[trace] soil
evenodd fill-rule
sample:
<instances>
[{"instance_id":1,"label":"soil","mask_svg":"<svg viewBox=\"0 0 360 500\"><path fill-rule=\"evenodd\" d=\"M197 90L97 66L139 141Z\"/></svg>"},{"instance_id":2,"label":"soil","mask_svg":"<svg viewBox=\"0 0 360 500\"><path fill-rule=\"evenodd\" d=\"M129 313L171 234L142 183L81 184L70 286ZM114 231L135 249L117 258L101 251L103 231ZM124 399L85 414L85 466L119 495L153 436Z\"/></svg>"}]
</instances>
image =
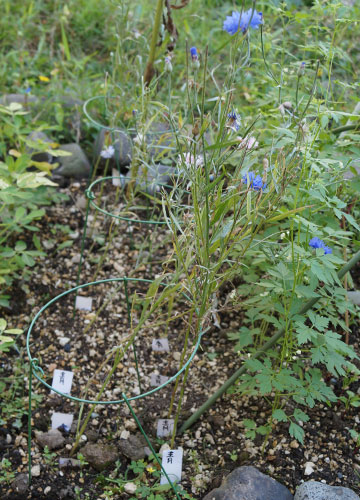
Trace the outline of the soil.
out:
<instances>
[{"instance_id":1,"label":"soil","mask_svg":"<svg viewBox=\"0 0 360 500\"><path fill-rule=\"evenodd\" d=\"M252 465L284 484L293 492L300 483L311 479L348 487L360 494L360 452L349 433L350 428L360 431L358 411L353 406L319 404L307 411L310 419L302 424L306 440L302 446L289 435L287 425L278 422L267 441L261 436L252 441L245 437L243 419L254 419L258 426L266 424L271 412L270 399L240 395L233 392L222 397L190 430L176 438L175 447L184 449L182 488L199 500L210 490L219 486L224 476L240 465ZM102 362L113 351L126 345L130 334L126 296L123 282L107 282L82 289L79 294L93 297L92 310L73 313L75 294L66 295L43 312L35 323L30 339L31 356L37 358L47 383L51 384L54 369L70 370L75 374L70 395L94 400L112 365L113 355L101 369ZM68 195L68 201L46 209L46 217L37 224L41 241L47 243L46 257L40 259L30 282L17 284L10 292L12 297L11 310L2 311L12 328L28 328L31 321L44 304L76 285L85 213L83 194L85 183L74 183L59 190ZM127 493L105 494L105 487L111 484L106 478L116 479L124 473L131 461L125 457L101 474L85 464L79 469L59 469L58 457L68 457L74 440L74 424L69 434L63 431L66 443L50 457L43 453L35 438L35 431L47 431L51 426L51 415L54 411L74 414L74 422L79 416L79 404L63 397L53 396L43 384L35 380L32 419L32 464L40 466L40 476L34 476L27 493L16 493L11 486L11 476L0 470L0 497L8 500L75 498L86 499L131 498ZM91 209L80 283L123 277L151 280L171 267L172 248L167 227L112 220ZM191 365L180 416L180 425L237 369L241 361L226 333L241 327L241 312L227 309L219 312L220 328L213 326L205 335ZM150 389L150 375L155 373L171 377L176 374L184 344L184 332L190 328L190 340L186 358L190 355L194 339L193 327L186 299L178 295L169 314L167 306L150 317L135 342L143 392ZM17 354L15 350L0 356L2 376L6 386L0 430L0 457L11 462L10 473L27 473L27 376L22 371L29 366L24 340ZM124 429L135 435L137 428L126 404L96 406L81 445L88 441L117 444ZM158 418L167 418L174 385L173 381L160 391L131 403L140 422L156 449L169 440L156 438L156 426ZM107 401L119 400L123 391L128 397L139 395L133 350L127 350L102 397ZM128 280L128 292L133 328L140 319L142 302L148 290L148 283ZM152 351L152 339L168 337L171 352L159 353ZM139 206L131 209L131 218L149 218L146 199ZM107 184L101 194L106 207L113 211L113 188ZM353 323L350 342L359 354L359 323ZM343 383L324 373L337 395L343 394ZM100 243L109 236L109 230L113 235L106 257L101 261L105 247ZM360 395L360 382L354 380L348 389ZM227 286L218 301L222 304L233 287ZM360 286L360 271L358 267L352 274L355 283ZM306 462L314 463L312 475L305 475ZM151 473L146 472L142 479L151 484ZM30 235L23 234L22 238L30 241ZM130 471L128 480L135 476Z\"/></svg>"}]
</instances>

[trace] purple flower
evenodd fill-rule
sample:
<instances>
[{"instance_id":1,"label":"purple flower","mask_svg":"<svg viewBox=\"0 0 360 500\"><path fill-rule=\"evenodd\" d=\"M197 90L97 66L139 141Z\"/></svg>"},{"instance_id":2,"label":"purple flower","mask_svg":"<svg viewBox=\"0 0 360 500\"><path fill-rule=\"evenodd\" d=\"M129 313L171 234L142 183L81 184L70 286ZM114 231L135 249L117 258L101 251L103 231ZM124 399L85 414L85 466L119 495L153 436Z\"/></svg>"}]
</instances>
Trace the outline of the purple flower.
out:
<instances>
[{"instance_id":1,"label":"purple flower","mask_svg":"<svg viewBox=\"0 0 360 500\"><path fill-rule=\"evenodd\" d=\"M228 123L229 128L233 129L234 131L238 131L240 127L240 120L237 115L235 111L231 111L233 112L228 113L229 125Z\"/></svg>"},{"instance_id":2,"label":"purple flower","mask_svg":"<svg viewBox=\"0 0 360 500\"><path fill-rule=\"evenodd\" d=\"M259 25L263 24L263 20L262 13L252 9L248 9L250 10L244 11L240 16L240 13L236 11L233 11L231 16L227 16L223 24L223 30L227 31L230 35L234 35L240 29L244 33L246 32L249 26L254 29L258 29Z\"/></svg>"},{"instance_id":3,"label":"purple flower","mask_svg":"<svg viewBox=\"0 0 360 500\"><path fill-rule=\"evenodd\" d=\"M196 47L191 47L190 50L191 59L194 61L197 61L198 60L198 56Z\"/></svg>"},{"instance_id":4,"label":"purple flower","mask_svg":"<svg viewBox=\"0 0 360 500\"><path fill-rule=\"evenodd\" d=\"M258 191L261 189L265 189L266 187L266 183L264 183L260 175L255 175L255 173L251 171L244 175L242 179L245 184L247 184L249 180L249 187L254 189L254 190Z\"/></svg>"},{"instance_id":5,"label":"purple flower","mask_svg":"<svg viewBox=\"0 0 360 500\"><path fill-rule=\"evenodd\" d=\"M324 250L324 254L330 254L332 253L332 249L329 247L325 245L324 241L320 239L317 237L313 237L309 242L309 246L316 249L318 248L322 248Z\"/></svg>"}]
</instances>

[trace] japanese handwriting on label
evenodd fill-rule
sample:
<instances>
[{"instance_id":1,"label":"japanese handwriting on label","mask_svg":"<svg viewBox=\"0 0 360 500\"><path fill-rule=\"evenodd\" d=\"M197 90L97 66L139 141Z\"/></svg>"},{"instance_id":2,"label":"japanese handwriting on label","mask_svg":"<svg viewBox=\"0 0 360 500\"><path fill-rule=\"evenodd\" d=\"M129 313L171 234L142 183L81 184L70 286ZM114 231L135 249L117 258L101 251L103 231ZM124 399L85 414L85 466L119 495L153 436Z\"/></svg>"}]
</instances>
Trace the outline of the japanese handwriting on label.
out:
<instances>
[{"instance_id":1,"label":"japanese handwriting on label","mask_svg":"<svg viewBox=\"0 0 360 500\"><path fill-rule=\"evenodd\" d=\"M153 339L152 343L152 347L153 351L158 352L169 352L169 346L168 339L166 338L163 338L159 339Z\"/></svg>"},{"instance_id":2,"label":"japanese handwriting on label","mask_svg":"<svg viewBox=\"0 0 360 500\"><path fill-rule=\"evenodd\" d=\"M172 419L159 419L157 425L157 437L166 437L172 434L174 427L174 420Z\"/></svg>"},{"instance_id":3,"label":"japanese handwriting on label","mask_svg":"<svg viewBox=\"0 0 360 500\"><path fill-rule=\"evenodd\" d=\"M182 448L175 450L165 450L163 453L162 462L162 466L165 471L172 482L180 482L182 473L182 466L183 452ZM168 480L164 474L162 474L160 483L161 485L168 484Z\"/></svg>"},{"instance_id":4,"label":"japanese handwriting on label","mask_svg":"<svg viewBox=\"0 0 360 500\"><path fill-rule=\"evenodd\" d=\"M165 376L153 373L151 376L150 385L154 387L156 387L163 384L168 381L169 378Z\"/></svg>"},{"instance_id":5,"label":"japanese handwriting on label","mask_svg":"<svg viewBox=\"0 0 360 500\"><path fill-rule=\"evenodd\" d=\"M71 390L72 383L73 377L73 372L64 370L55 369L53 375L52 387L56 390L64 394L70 394Z\"/></svg>"}]
</instances>

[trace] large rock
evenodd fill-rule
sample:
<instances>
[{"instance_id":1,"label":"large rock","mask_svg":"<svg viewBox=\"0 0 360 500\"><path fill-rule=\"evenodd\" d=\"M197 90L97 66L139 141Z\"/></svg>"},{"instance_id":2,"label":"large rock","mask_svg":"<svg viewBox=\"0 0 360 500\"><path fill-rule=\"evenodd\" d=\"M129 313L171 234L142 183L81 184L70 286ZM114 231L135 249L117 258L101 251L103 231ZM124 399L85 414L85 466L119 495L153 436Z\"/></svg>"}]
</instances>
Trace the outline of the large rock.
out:
<instances>
[{"instance_id":1,"label":"large rock","mask_svg":"<svg viewBox=\"0 0 360 500\"><path fill-rule=\"evenodd\" d=\"M65 440L60 431L56 429L52 429L47 432L35 431L36 440L40 445L40 446L44 448L47 446L49 450L57 449L63 446L65 442Z\"/></svg>"},{"instance_id":2,"label":"large rock","mask_svg":"<svg viewBox=\"0 0 360 500\"><path fill-rule=\"evenodd\" d=\"M85 458L94 469L101 471L108 467L110 465L116 462L119 456L117 449L113 446L109 445L105 445L101 443L87 443L81 450L81 452Z\"/></svg>"},{"instance_id":3,"label":"large rock","mask_svg":"<svg viewBox=\"0 0 360 500\"><path fill-rule=\"evenodd\" d=\"M360 500L360 497L354 493L351 489L343 487L337 486L331 486L315 481L311 481L301 484L297 489L295 495L294 500Z\"/></svg>"},{"instance_id":4,"label":"large rock","mask_svg":"<svg viewBox=\"0 0 360 500\"><path fill-rule=\"evenodd\" d=\"M130 435L128 439L119 439L119 448L121 453L132 460L140 460L145 458L145 453L144 444L140 438L134 435Z\"/></svg>"},{"instance_id":5,"label":"large rock","mask_svg":"<svg viewBox=\"0 0 360 500\"><path fill-rule=\"evenodd\" d=\"M82 149L78 144L74 143L60 145L59 149L68 152L72 154L68 156L63 156L57 157L57 161L61 164L58 168L53 171L54 177L59 176L78 179L85 178L89 177L91 170L91 166L87 157Z\"/></svg>"},{"instance_id":6,"label":"large rock","mask_svg":"<svg viewBox=\"0 0 360 500\"><path fill-rule=\"evenodd\" d=\"M148 193L152 195L159 190L162 185L168 185L172 184L172 179L176 172L176 169L170 166L163 165L159 164L154 164L147 167L142 165L138 168L137 175L135 176L135 184ZM133 179L133 174L132 169L130 169L126 176L127 180Z\"/></svg>"},{"instance_id":7,"label":"large rock","mask_svg":"<svg viewBox=\"0 0 360 500\"><path fill-rule=\"evenodd\" d=\"M27 140L34 144L26 145L26 153L30 155L34 161L41 162L46 162L51 163L53 158L51 154L45 151L40 151L46 147L51 148L45 145L52 143L52 139L47 136L44 132L39 131L35 131L28 134ZM38 144L38 147L35 146Z\"/></svg>"},{"instance_id":8,"label":"large rock","mask_svg":"<svg viewBox=\"0 0 360 500\"><path fill-rule=\"evenodd\" d=\"M161 161L161 157L168 155L169 151L174 149L174 143L173 134L168 124L160 122L155 122L150 125L148 130L145 136L147 145L148 151L149 156L154 158L154 161Z\"/></svg>"},{"instance_id":9,"label":"large rock","mask_svg":"<svg viewBox=\"0 0 360 500\"><path fill-rule=\"evenodd\" d=\"M203 500L293 500L293 496L287 488L272 478L265 475L255 468L251 466L244 466L236 469L229 475L225 479L220 487L212 491L205 496Z\"/></svg>"},{"instance_id":10,"label":"large rock","mask_svg":"<svg viewBox=\"0 0 360 500\"><path fill-rule=\"evenodd\" d=\"M351 291L347 292L348 297L349 299L353 304L358 305L360 306L360 292L359 290L357 291Z\"/></svg>"},{"instance_id":11,"label":"large rock","mask_svg":"<svg viewBox=\"0 0 360 500\"><path fill-rule=\"evenodd\" d=\"M113 158L109 159L110 166L120 169L131 164L132 158L132 143L130 137L124 132L119 130L111 132L101 129L96 138L94 146L94 151L95 161L97 161L102 151L110 145L114 147L115 152ZM105 163L106 159L102 159L102 162Z\"/></svg>"}]
</instances>

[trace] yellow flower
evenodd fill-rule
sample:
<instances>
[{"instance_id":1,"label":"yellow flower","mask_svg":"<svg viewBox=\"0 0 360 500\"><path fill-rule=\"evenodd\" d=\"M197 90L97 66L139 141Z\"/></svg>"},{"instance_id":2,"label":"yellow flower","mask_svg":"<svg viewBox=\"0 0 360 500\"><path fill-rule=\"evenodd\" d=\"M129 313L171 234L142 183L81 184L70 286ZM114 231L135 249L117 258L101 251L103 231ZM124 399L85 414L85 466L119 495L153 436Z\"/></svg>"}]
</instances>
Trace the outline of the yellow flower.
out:
<instances>
[{"instance_id":1,"label":"yellow flower","mask_svg":"<svg viewBox=\"0 0 360 500\"><path fill-rule=\"evenodd\" d=\"M39 78L40 81L45 82L50 82L50 79L46 76L40 75Z\"/></svg>"},{"instance_id":2,"label":"yellow flower","mask_svg":"<svg viewBox=\"0 0 360 500\"><path fill-rule=\"evenodd\" d=\"M150 473L151 473L155 472L155 468L154 468L150 466L149 466L145 469Z\"/></svg>"}]
</instances>

